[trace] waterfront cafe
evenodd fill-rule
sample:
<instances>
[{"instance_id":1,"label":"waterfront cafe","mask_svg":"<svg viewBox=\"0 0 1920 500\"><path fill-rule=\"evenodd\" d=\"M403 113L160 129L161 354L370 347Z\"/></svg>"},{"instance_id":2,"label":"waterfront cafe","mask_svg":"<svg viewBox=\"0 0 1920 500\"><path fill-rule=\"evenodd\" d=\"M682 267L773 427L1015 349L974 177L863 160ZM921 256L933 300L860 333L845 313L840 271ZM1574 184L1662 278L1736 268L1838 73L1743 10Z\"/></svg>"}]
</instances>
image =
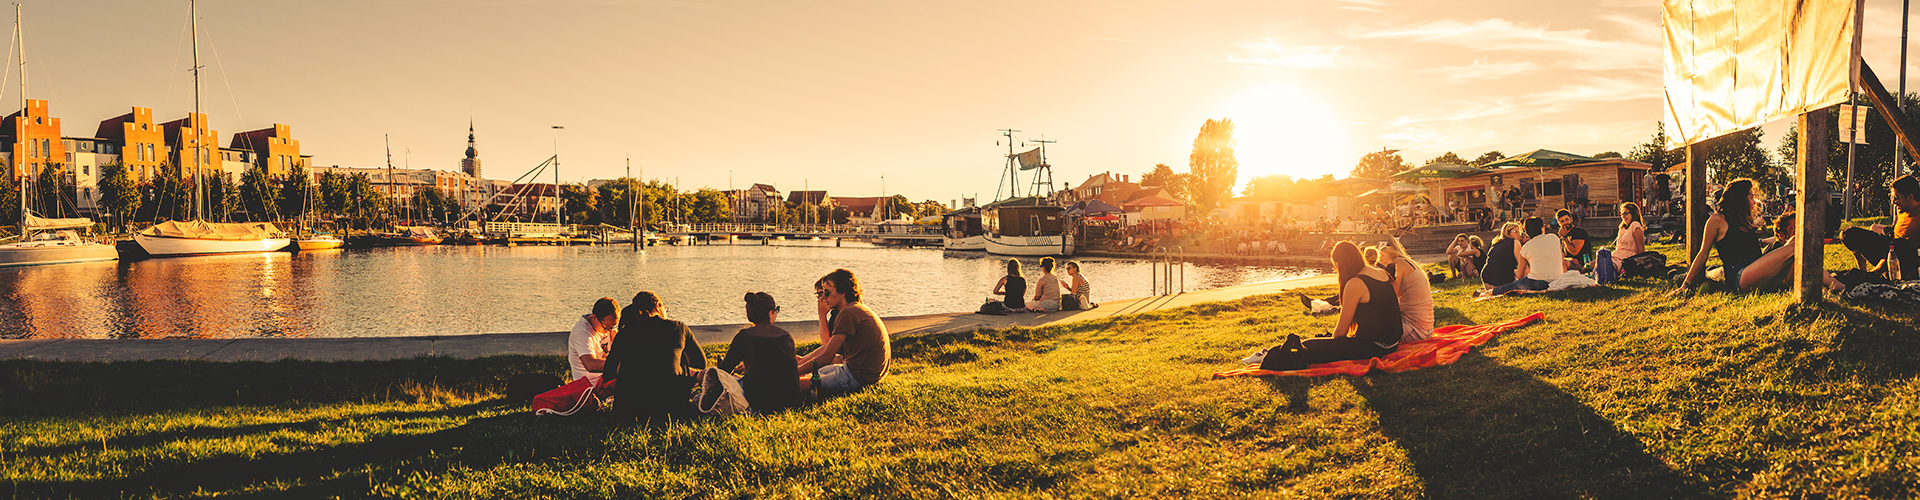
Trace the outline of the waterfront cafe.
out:
<instances>
[{"instance_id":1,"label":"waterfront cafe","mask_svg":"<svg viewBox=\"0 0 1920 500\"><path fill-rule=\"evenodd\" d=\"M1507 158L1482 166L1487 172L1447 179L1432 179L1421 182L1437 205L1454 210L1467 221L1477 221L1490 215L1494 209L1490 204L1489 194L1494 188L1508 194L1517 186L1522 196L1516 201L1521 216L1551 216L1552 212L1569 206L1568 202L1578 196L1578 187L1583 181L1588 187L1587 217L1618 217L1618 204L1624 201L1635 201L1642 180L1652 165L1622 158L1600 159L1547 150L1537 150L1525 154Z\"/></svg>"}]
</instances>

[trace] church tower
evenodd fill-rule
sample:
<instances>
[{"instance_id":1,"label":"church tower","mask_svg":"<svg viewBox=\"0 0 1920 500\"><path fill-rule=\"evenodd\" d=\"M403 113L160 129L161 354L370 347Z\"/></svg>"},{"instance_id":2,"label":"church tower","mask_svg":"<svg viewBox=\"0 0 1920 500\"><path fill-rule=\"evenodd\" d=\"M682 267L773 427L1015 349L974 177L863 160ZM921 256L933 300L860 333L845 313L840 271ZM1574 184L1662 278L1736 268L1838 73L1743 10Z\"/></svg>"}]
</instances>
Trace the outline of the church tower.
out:
<instances>
[{"instance_id":1,"label":"church tower","mask_svg":"<svg viewBox=\"0 0 1920 500\"><path fill-rule=\"evenodd\" d=\"M473 124L470 121L468 147L465 152L465 157L461 162L461 170L468 175L474 178L478 179L482 178L481 169L481 162L479 158L475 140Z\"/></svg>"}]
</instances>

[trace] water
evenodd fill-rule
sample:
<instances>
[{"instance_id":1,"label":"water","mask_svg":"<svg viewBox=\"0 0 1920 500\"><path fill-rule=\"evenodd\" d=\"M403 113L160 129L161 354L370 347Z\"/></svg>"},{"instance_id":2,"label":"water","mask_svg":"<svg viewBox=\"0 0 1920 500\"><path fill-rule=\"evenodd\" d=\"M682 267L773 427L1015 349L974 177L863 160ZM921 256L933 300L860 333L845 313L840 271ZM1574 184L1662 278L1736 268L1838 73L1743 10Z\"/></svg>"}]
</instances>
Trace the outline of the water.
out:
<instances>
[{"instance_id":1,"label":"water","mask_svg":"<svg viewBox=\"0 0 1920 500\"><path fill-rule=\"evenodd\" d=\"M451 246L213 256L0 269L0 338L117 338L364 337L564 331L601 296L614 297L623 307L639 289L656 291L666 305L668 317L692 324L744 324L744 294L749 291L768 291L782 306L781 321L817 319L811 283L836 268L847 267L860 278L868 305L884 316L974 311L1004 272L1004 257L929 249L895 249L817 241L776 242L772 247L744 241L734 245L656 247L637 255L627 247L535 247ZM1096 302L1150 296L1150 263L1139 260L1083 259L1083 273L1092 284ZM1320 273L1317 269L1271 266L1187 265L1187 289L1196 290L1287 279ZM1021 259L1031 283L1038 275L1038 259Z\"/></svg>"}]
</instances>

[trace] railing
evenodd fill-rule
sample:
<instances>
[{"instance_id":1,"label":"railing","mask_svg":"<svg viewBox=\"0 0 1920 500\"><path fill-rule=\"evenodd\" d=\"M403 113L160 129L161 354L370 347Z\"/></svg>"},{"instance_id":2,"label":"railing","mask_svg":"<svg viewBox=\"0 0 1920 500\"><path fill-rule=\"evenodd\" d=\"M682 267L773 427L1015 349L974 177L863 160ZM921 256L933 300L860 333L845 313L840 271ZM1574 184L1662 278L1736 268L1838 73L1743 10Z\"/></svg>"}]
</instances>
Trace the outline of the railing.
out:
<instances>
[{"instance_id":1,"label":"railing","mask_svg":"<svg viewBox=\"0 0 1920 500\"><path fill-rule=\"evenodd\" d=\"M1179 268L1180 293L1185 294L1184 272L1185 268L1185 252L1182 246L1169 247L1161 246L1155 248L1149 253L1151 278L1150 293L1156 296L1173 294L1174 271L1175 267ZM1164 281L1165 287L1161 287Z\"/></svg>"},{"instance_id":2,"label":"railing","mask_svg":"<svg viewBox=\"0 0 1920 500\"><path fill-rule=\"evenodd\" d=\"M859 236L910 235L917 236L942 236L944 227L935 225L891 226L843 224L785 224L781 225L724 223L704 223L702 224L668 224L662 227L668 233L746 234L761 233L838 235Z\"/></svg>"},{"instance_id":3,"label":"railing","mask_svg":"<svg viewBox=\"0 0 1920 500\"><path fill-rule=\"evenodd\" d=\"M572 226L546 223L487 222L485 228L486 232L490 234L503 234L509 237L525 237L546 238L559 237L573 230Z\"/></svg>"}]
</instances>

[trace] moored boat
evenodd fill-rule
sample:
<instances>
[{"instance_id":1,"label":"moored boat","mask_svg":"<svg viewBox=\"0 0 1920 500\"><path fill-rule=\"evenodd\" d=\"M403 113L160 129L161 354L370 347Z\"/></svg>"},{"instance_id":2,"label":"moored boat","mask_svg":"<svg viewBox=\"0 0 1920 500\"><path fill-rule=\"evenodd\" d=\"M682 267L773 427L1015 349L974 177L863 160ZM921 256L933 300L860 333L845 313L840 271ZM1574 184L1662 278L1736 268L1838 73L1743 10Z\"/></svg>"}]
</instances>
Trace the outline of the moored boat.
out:
<instances>
[{"instance_id":1,"label":"moored boat","mask_svg":"<svg viewBox=\"0 0 1920 500\"><path fill-rule=\"evenodd\" d=\"M118 260L118 251L112 246L82 239L74 230L62 230L32 234L29 229L30 237L24 241L0 244L0 267L10 267ZM28 215L29 219L38 219L42 221L72 221L77 219L44 219ZM77 218L90 226L91 221ZM31 222L26 227L33 227Z\"/></svg>"},{"instance_id":2,"label":"moored boat","mask_svg":"<svg viewBox=\"0 0 1920 500\"><path fill-rule=\"evenodd\" d=\"M949 250L975 251L986 250L986 236L983 228L980 208L970 207L945 214L942 216L945 233L944 247Z\"/></svg>"},{"instance_id":3,"label":"moored boat","mask_svg":"<svg viewBox=\"0 0 1920 500\"><path fill-rule=\"evenodd\" d=\"M1044 197L1023 197L996 202L982 208L982 218L985 228L985 249L990 253L999 255L1034 256L1073 255L1074 245L1066 224L1066 219L1062 214L1065 208L1049 205Z\"/></svg>"},{"instance_id":4,"label":"moored boat","mask_svg":"<svg viewBox=\"0 0 1920 500\"><path fill-rule=\"evenodd\" d=\"M291 242L277 227L269 223L212 223L197 220L193 221L167 221L135 233L134 238L147 253L156 257L280 251L288 247Z\"/></svg>"},{"instance_id":5,"label":"moored boat","mask_svg":"<svg viewBox=\"0 0 1920 500\"><path fill-rule=\"evenodd\" d=\"M318 250L337 249L341 248L345 245L345 241L333 235L311 235L296 239L295 244L299 251L311 251Z\"/></svg>"}]
</instances>

